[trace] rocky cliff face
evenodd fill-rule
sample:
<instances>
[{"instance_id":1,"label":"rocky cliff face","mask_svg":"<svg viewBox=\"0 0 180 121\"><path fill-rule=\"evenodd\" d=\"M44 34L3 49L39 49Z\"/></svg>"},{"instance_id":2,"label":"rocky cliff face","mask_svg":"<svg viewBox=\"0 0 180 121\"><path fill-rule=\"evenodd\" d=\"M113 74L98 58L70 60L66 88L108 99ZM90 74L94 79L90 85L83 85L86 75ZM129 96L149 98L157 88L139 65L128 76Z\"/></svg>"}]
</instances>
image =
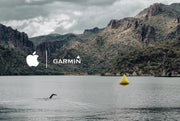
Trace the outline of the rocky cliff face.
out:
<instances>
[{"instance_id":1,"label":"rocky cliff face","mask_svg":"<svg viewBox=\"0 0 180 121\"><path fill-rule=\"evenodd\" d=\"M54 53L57 49L61 49L62 47L66 42L67 41L56 41L54 42L43 42L42 44L38 45L36 49L38 53L39 54L44 57L45 57L45 51L47 50L48 55L49 54Z\"/></svg>"},{"instance_id":2,"label":"rocky cliff face","mask_svg":"<svg viewBox=\"0 0 180 121\"><path fill-rule=\"evenodd\" d=\"M146 47L150 45L154 45L155 43L155 39L156 33L154 27L153 27L150 25L145 24L139 21L136 21L135 24L135 29L139 34L140 35L139 38L144 44Z\"/></svg>"},{"instance_id":3,"label":"rocky cliff face","mask_svg":"<svg viewBox=\"0 0 180 121\"><path fill-rule=\"evenodd\" d=\"M159 3L156 3L152 5L148 8L147 8L139 13L136 17L143 18L146 20L150 19L155 16L163 14L165 18L165 16L168 17L166 16L172 17L176 17L177 15L178 13L179 15L180 10L179 12L179 8L172 7L175 5L171 4L173 5L167 5Z\"/></svg>"},{"instance_id":4,"label":"rocky cliff face","mask_svg":"<svg viewBox=\"0 0 180 121\"><path fill-rule=\"evenodd\" d=\"M127 19L117 20L111 20L109 24L108 23L108 27L110 27L112 29L118 29L118 28L123 26L121 25L125 25L124 30L124 31L128 29L132 30L133 34L135 32L136 35L137 33L137 37L136 39L141 41L143 45L147 46L149 45L153 45L155 42L155 33L156 35L155 31L154 27L153 27L149 25L144 23L142 20L134 18L125 18Z\"/></svg>"},{"instance_id":5,"label":"rocky cliff face","mask_svg":"<svg viewBox=\"0 0 180 121\"><path fill-rule=\"evenodd\" d=\"M84 30L83 34L85 35L96 34L102 30L104 29L98 29L100 28L96 27L92 29L88 29Z\"/></svg>"},{"instance_id":6,"label":"rocky cliff face","mask_svg":"<svg viewBox=\"0 0 180 121\"><path fill-rule=\"evenodd\" d=\"M26 33L17 31L18 30L14 30L10 27L7 27L1 24L0 25L0 44L5 47L12 48L20 48L27 52L30 51L32 51L34 48L33 44L31 41L30 42Z\"/></svg>"},{"instance_id":7,"label":"rocky cliff face","mask_svg":"<svg viewBox=\"0 0 180 121\"><path fill-rule=\"evenodd\" d=\"M163 9L162 6L165 6L163 4L157 3L155 4L154 4L151 6L150 7L147 13L146 18L147 19L152 18L150 17L155 16L161 13L162 11L163 13Z\"/></svg>"},{"instance_id":8,"label":"rocky cliff face","mask_svg":"<svg viewBox=\"0 0 180 121\"><path fill-rule=\"evenodd\" d=\"M176 21L179 25L180 22L180 16L177 16Z\"/></svg>"},{"instance_id":9,"label":"rocky cliff face","mask_svg":"<svg viewBox=\"0 0 180 121\"><path fill-rule=\"evenodd\" d=\"M116 20L114 19L110 21L108 25L109 27L110 25L111 29L116 29L120 26L121 20Z\"/></svg>"},{"instance_id":10,"label":"rocky cliff face","mask_svg":"<svg viewBox=\"0 0 180 121\"><path fill-rule=\"evenodd\" d=\"M40 37L33 38L36 40L40 41L42 42L38 45L37 45L36 49L39 54L44 57L45 57L45 52L47 49L48 55L50 55L58 51L58 53L65 49L69 48L73 48L76 44L77 45L83 41L83 40L74 34L66 34L67 35L50 36L52 35L45 36L38 38ZM46 42L43 42L44 41Z\"/></svg>"}]
</instances>

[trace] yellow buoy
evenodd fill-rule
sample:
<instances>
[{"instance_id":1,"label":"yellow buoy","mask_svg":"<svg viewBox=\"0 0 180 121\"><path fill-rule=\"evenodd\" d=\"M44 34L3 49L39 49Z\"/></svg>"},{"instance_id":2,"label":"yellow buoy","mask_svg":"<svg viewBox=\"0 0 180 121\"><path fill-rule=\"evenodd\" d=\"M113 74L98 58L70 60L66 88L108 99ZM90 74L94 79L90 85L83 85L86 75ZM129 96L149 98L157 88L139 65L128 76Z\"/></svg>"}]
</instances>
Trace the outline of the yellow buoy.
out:
<instances>
[{"instance_id":1,"label":"yellow buoy","mask_svg":"<svg viewBox=\"0 0 180 121\"><path fill-rule=\"evenodd\" d=\"M124 74L120 83L122 85L128 85L129 83L129 82L125 74Z\"/></svg>"}]
</instances>

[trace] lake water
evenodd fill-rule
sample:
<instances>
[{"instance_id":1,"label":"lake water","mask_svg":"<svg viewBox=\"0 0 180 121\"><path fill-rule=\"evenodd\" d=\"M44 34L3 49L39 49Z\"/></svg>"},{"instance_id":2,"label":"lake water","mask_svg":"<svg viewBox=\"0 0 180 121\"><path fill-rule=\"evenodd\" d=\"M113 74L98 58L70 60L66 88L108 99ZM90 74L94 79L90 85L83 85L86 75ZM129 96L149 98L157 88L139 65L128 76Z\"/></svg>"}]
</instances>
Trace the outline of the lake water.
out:
<instances>
[{"instance_id":1,"label":"lake water","mask_svg":"<svg viewBox=\"0 0 180 121\"><path fill-rule=\"evenodd\" d=\"M147 121L151 120L156 121L160 121L164 120L173 121L180 120L180 78L146 77L128 77L129 82L130 80L130 85L124 86L118 85L122 77L112 77L90 76L20 76L15 77L11 77L0 77L0 120L7 121L95 121L142 121ZM53 93L57 93L57 96L50 99L47 98Z\"/></svg>"}]
</instances>

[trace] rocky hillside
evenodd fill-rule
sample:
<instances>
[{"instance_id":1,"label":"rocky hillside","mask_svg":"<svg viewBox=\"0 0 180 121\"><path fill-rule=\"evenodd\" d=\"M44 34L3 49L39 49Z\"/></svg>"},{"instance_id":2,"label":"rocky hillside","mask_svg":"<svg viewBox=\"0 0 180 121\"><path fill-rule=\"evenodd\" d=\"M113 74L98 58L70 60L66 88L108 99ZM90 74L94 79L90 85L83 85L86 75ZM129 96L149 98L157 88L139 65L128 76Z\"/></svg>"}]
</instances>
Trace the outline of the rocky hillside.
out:
<instances>
[{"instance_id":1,"label":"rocky hillside","mask_svg":"<svg viewBox=\"0 0 180 121\"><path fill-rule=\"evenodd\" d=\"M26 33L17 31L18 30L14 30L10 27L7 27L1 24L0 25L0 45L6 48L20 48L27 52L31 52L34 48L34 46L32 42L31 41L30 42Z\"/></svg>"},{"instance_id":2,"label":"rocky hillside","mask_svg":"<svg viewBox=\"0 0 180 121\"><path fill-rule=\"evenodd\" d=\"M149 25L153 27L155 31L155 36L154 36L156 44L154 46L141 49L136 49L125 54L120 56L117 60L115 64L109 73L120 74L126 73L130 75L146 75L167 76L179 76L180 74L180 67L179 69L180 61L179 39L180 34L179 36L180 28L179 30L180 22L180 4L165 5L163 4L157 3L144 10L134 17L140 19L145 22L144 23ZM105 75L105 70L101 73Z\"/></svg>"},{"instance_id":3,"label":"rocky hillside","mask_svg":"<svg viewBox=\"0 0 180 121\"><path fill-rule=\"evenodd\" d=\"M129 17L118 20L112 19L106 27L101 29L96 27L92 29L85 30L83 34L75 34L71 33L63 35L53 34L36 37L28 39L27 35L11 28L3 25L0 26L0 37L1 53L5 53L0 59L7 66L6 62L10 63L5 55L9 55L8 53L21 55L20 60L14 60L13 63L24 63L26 53L31 53L35 49L40 56L41 65L35 70L24 70L20 67L16 67L17 74L21 74L21 72L27 72L23 74L65 74L69 73L74 74L82 73L107 75L105 74L116 75L126 73L130 75L145 75L168 76L175 76L179 75L179 51L180 17L180 4L165 5L160 3L156 3L142 11L134 17ZM53 59L62 59L67 58L72 59L78 56L80 56L82 60L82 64L53 64ZM45 53L46 49L48 53L48 69L44 69L45 59ZM9 70L9 66L4 69ZM12 69L9 73L13 74Z\"/></svg>"},{"instance_id":4,"label":"rocky hillside","mask_svg":"<svg viewBox=\"0 0 180 121\"><path fill-rule=\"evenodd\" d=\"M102 73L103 75L107 73L108 72L115 75L121 75L124 73L126 73L128 75L146 75L165 76L179 76L180 74L180 51L179 47L180 43L180 38L177 38L177 39L170 41L165 41L161 43L158 43L156 46L152 47L148 47L144 49L137 49L123 55L117 59L117 61L111 69L107 71L104 70Z\"/></svg>"},{"instance_id":5,"label":"rocky hillside","mask_svg":"<svg viewBox=\"0 0 180 121\"><path fill-rule=\"evenodd\" d=\"M33 50L34 52L34 47L33 43L29 40L27 34L23 32L20 32L11 28L12 27L7 27L4 25L0 24L0 65L0 75L22 75L41 74L62 74L54 67L49 67L48 71L47 68L46 70L44 64L41 64L37 67L39 68L29 68L27 64L26 63L26 57L28 54L32 54ZM63 70L58 69L61 71Z\"/></svg>"},{"instance_id":6,"label":"rocky hillside","mask_svg":"<svg viewBox=\"0 0 180 121\"><path fill-rule=\"evenodd\" d=\"M77 66L73 65L72 67L68 67L68 72L74 72L76 69L80 72L86 72L90 74L97 74L103 71L108 70L120 59L123 54L129 56L128 53L134 50L140 51L141 50L145 50L150 47L155 48L160 43L164 41L170 41L174 40L179 36L180 24L180 10L179 8L180 4L165 5L160 3L157 3L152 5L148 8L144 10L134 17L130 17L118 20L111 20L107 26L102 29L96 28L89 30L85 30L83 34L79 35L70 34L66 35L49 35L41 37L32 38L34 43L41 42L37 45L37 49L42 56L44 55L44 50L48 50L49 55L51 55L51 58L49 58L49 63L52 64L52 58L65 58L63 57L73 58L79 55L82 57L83 64ZM143 72L139 74L147 74ZM160 64L162 60L158 60L161 61L157 64ZM153 71L152 75L156 74ZM61 68L67 68L63 67L61 64Z\"/></svg>"},{"instance_id":7,"label":"rocky hillside","mask_svg":"<svg viewBox=\"0 0 180 121\"><path fill-rule=\"evenodd\" d=\"M178 8L173 8L173 7L175 4L169 5L159 4L161 3L157 3L153 5L141 12L136 16L135 17L140 19L144 21L146 23L154 27L156 31L156 38L154 38L158 41L172 40L172 39L176 38L178 26L180 21L179 22L180 12ZM175 34L176 32L176 35L172 35ZM177 5L179 5L180 4L176 4Z\"/></svg>"}]
</instances>

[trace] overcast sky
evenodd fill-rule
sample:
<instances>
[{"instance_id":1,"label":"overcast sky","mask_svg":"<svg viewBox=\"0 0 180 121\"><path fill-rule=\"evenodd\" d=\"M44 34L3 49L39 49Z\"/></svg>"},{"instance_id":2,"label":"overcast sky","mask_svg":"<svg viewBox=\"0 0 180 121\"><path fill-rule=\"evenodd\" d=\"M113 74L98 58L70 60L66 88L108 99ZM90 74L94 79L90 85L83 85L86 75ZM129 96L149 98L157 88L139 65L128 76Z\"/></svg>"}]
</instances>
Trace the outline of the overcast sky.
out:
<instances>
[{"instance_id":1,"label":"overcast sky","mask_svg":"<svg viewBox=\"0 0 180 121\"><path fill-rule=\"evenodd\" d=\"M31 37L42 35L46 35L52 33L57 33L62 34L74 32L72 33L83 33L84 29L88 29L96 27L100 27L101 28L107 26L107 25L111 19L120 19L126 17L131 17L136 15L140 11L154 3L159 2L166 4L176 3L180 2L180 0L0 0L0 23L14 28L25 32Z\"/></svg>"}]
</instances>

